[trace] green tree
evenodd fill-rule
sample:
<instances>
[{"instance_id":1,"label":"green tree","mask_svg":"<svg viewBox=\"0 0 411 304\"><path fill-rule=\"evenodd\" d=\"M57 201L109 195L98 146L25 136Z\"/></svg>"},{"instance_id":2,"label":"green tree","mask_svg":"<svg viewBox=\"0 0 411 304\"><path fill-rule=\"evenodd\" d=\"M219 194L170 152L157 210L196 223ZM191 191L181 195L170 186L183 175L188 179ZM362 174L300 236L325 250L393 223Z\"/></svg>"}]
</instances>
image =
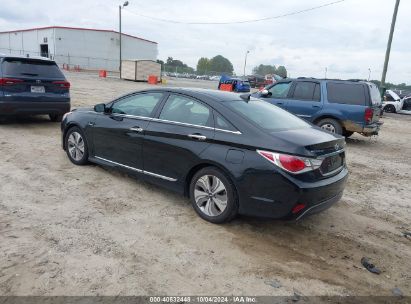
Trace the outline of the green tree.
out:
<instances>
[{"instance_id":1,"label":"green tree","mask_svg":"<svg viewBox=\"0 0 411 304\"><path fill-rule=\"evenodd\" d=\"M217 73L221 73L232 74L234 69L232 63L226 58L220 55L218 55L210 59L209 66L210 71Z\"/></svg>"},{"instance_id":2,"label":"green tree","mask_svg":"<svg viewBox=\"0 0 411 304\"><path fill-rule=\"evenodd\" d=\"M277 70L276 74L284 78L288 77L287 76L287 71L285 67L283 66L279 66L277 69Z\"/></svg>"},{"instance_id":3,"label":"green tree","mask_svg":"<svg viewBox=\"0 0 411 304\"><path fill-rule=\"evenodd\" d=\"M275 66L273 65L268 65L260 64L260 65L253 68L253 73L258 75L262 75L263 76L269 74L277 74L277 70Z\"/></svg>"},{"instance_id":4,"label":"green tree","mask_svg":"<svg viewBox=\"0 0 411 304\"><path fill-rule=\"evenodd\" d=\"M190 73L190 74L194 73L194 69L181 61L182 60L178 60L171 58L173 57L168 57L165 64L164 65L164 70L170 72L186 73Z\"/></svg>"},{"instance_id":5,"label":"green tree","mask_svg":"<svg viewBox=\"0 0 411 304\"><path fill-rule=\"evenodd\" d=\"M200 74L205 74L210 71L210 60L208 58L202 57L198 60L197 67L197 73Z\"/></svg>"}]
</instances>

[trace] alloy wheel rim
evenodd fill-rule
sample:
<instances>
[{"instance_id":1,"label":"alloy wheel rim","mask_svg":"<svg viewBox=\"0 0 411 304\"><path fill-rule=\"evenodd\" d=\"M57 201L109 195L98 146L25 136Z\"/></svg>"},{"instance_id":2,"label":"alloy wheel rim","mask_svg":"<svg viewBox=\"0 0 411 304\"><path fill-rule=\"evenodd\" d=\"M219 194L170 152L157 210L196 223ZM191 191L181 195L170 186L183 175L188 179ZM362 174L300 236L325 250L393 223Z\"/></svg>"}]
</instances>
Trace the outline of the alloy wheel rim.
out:
<instances>
[{"instance_id":1,"label":"alloy wheel rim","mask_svg":"<svg viewBox=\"0 0 411 304\"><path fill-rule=\"evenodd\" d=\"M225 186L223 182L217 177L213 175L204 175L198 179L195 185L194 190L194 198L196 203L199 208L205 215L214 217L219 215L223 213L227 206L228 198L227 191Z\"/></svg>"},{"instance_id":2,"label":"alloy wheel rim","mask_svg":"<svg viewBox=\"0 0 411 304\"><path fill-rule=\"evenodd\" d=\"M326 123L328 124L324 124L320 127L323 129L329 132L334 133L335 133L335 128L332 124Z\"/></svg>"},{"instance_id":3,"label":"alloy wheel rim","mask_svg":"<svg viewBox=\"0 0 411 304\"><path fill-rule=\"evenodd\" d=\"M84 142L84 141L80 133L76 132L73 132L69 135L68 140L68 150L70 155L75 161L79 161L83 158L85 149Z\"/></svg>"}]
</instances>

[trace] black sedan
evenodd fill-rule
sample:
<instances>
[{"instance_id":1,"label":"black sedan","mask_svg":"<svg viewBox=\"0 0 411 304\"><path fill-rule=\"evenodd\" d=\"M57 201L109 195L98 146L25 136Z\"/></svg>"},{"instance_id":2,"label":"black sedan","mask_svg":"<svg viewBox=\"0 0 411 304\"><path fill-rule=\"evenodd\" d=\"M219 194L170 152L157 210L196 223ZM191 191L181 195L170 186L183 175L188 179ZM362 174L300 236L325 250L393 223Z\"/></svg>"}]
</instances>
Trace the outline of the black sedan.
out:
<instances>
[{"instance_id":1,"label":"black sedan","mask_svg":"<svg viewBox=\"0 0 411 304\"><path fill-rule=\"evenodd\" d=\"M106 166L115 167L181 193L189 197L195 210L203 219L215 223L222 223L232 219L238 214L276 218L295 219L324 210L341 198L347 179L344 148L345 142L342 137L323 131L286 111L260 100L232 93L210 90L174 88L161 88L128 94L106 104L98 104L93 108L77 109L65 115L62 124L63 147L71 161L78 166L91 162Z\"/></svg>"}]
</instances>

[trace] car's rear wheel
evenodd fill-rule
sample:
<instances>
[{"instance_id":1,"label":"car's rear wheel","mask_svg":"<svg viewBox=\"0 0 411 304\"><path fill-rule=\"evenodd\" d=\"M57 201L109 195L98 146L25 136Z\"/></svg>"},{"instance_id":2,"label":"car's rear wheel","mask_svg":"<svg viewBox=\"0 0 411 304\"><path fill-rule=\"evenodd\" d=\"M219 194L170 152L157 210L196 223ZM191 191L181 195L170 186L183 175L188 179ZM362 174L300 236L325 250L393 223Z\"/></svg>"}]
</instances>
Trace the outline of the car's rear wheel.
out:
<instances>
[{"instance_id":1,"label":"car's rear wheel","mask_svg":"<svg viewBox=\"0 0 411 304\"><path fill-rule=\"evenodd\" d=\"M61 122L63 117L63 115L53 114L49 114L50 120L53 122Z\"/></svg>"},{"instance_id":2,"label":"car's rear wheel","mask_svg":"<svg viewBox=\"0 0 411 304\"><path fill-rule=\"evenodd\" d=\"M84 134L80 128L76 127L72 127L67 131L65 138L65 142L66 152L71 162L77 165L84 165L88 163L88 147L85 138Z\"/></svg>"},{"instance_id":3,"label":"car's rear wheel","mask_svg":"<svg viewBox=\"0 0 411 304\"><path fill-rule=\"evenodd\" d=\"M391 113L396 113L396 110L394 106L390 104L388 106L387 104L384 108L384 112Z\"/></svg>"},{"instance_id":4,"label":"car's rear wheel","mask_svg":"<svg viewBox=\"0 0 411 304\"><path fill-rule=\"evenodd\" d=\"M340 123L337 120L329 118L325 118L327 119L323 119L318 122L317 121L317 126L318 126L324 130L328 131L328 132L337 134L342 135L342 127Z\"/></svg>"},{"instance_id":5,"label":"car's rear wheel","mask_svg":"<svg viewBox=\"0 0 411 304\"><path fill-rule=\"evenodd\" d=\"M231 220L238 214L238 199L235 187L229 178L220 170L214 167L206 167L197 172L193 177L190 184L190 200L197 214L203 219L212 223L223 223Z\"/></svg>"}]
</instances>

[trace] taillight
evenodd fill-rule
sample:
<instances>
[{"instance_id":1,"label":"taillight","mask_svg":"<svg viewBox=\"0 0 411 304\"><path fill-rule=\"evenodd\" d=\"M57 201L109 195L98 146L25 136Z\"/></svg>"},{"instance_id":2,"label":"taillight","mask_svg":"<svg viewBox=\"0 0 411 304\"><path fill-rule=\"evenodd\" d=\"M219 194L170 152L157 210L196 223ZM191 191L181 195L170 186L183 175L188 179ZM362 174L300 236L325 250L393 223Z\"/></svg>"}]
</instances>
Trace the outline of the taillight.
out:
<instances>
[{"instance_id":1,"label":"taillight","mask_svg":"<svg viewBox=\"0 0 411 304\"><path fill-rule=\"evenodd\" d=\"M277 153L268 151L257 150L257 153L275 165L286 171L294 174L298 174L318 169L321 166L323 159L306 158L292 155L284 154Z\"/></svg>"},{"instance_id":2,"label":"taillight","mask_svg":"<svg viewBox=\"0 0 411 304\"><path fill-rule=\"evenodd\" d=\"M13 85L23 82L23 80L10 78L0 78L0 86L4 86Z\"/></svg>"},{"instance_id":3,"label":"taillight","mask_svg":"<svg viewBox=\"0 0 411 304\"><path fill-rule=\"evenodd\" d=\"M70 87L70 83L67 81L53 81L53 85L54 84L62 88L65 88L69 89Z\"/></svg>"},{"instance_id":4,"label":"taillight","mask_svg":"<svg viewBox=\"0 0 411 304\"><path fill-rule=\"evenodd\" d=\"M367 108L366 107L364 116L366 123L370 123L372 120L373 115L373 111L372 108Z\"/></svg>"},{"instance_id":5,"label":"taillight","mask_svg":"<svg viewBox=\"0 0 411 304\"><path fill-rule=\"evenodd\" d=\"M292 209L292 213L295 214L299 212L305 208L307 206L304 204L299 204L295 205Z\"/></svg>"}]
</instances>

